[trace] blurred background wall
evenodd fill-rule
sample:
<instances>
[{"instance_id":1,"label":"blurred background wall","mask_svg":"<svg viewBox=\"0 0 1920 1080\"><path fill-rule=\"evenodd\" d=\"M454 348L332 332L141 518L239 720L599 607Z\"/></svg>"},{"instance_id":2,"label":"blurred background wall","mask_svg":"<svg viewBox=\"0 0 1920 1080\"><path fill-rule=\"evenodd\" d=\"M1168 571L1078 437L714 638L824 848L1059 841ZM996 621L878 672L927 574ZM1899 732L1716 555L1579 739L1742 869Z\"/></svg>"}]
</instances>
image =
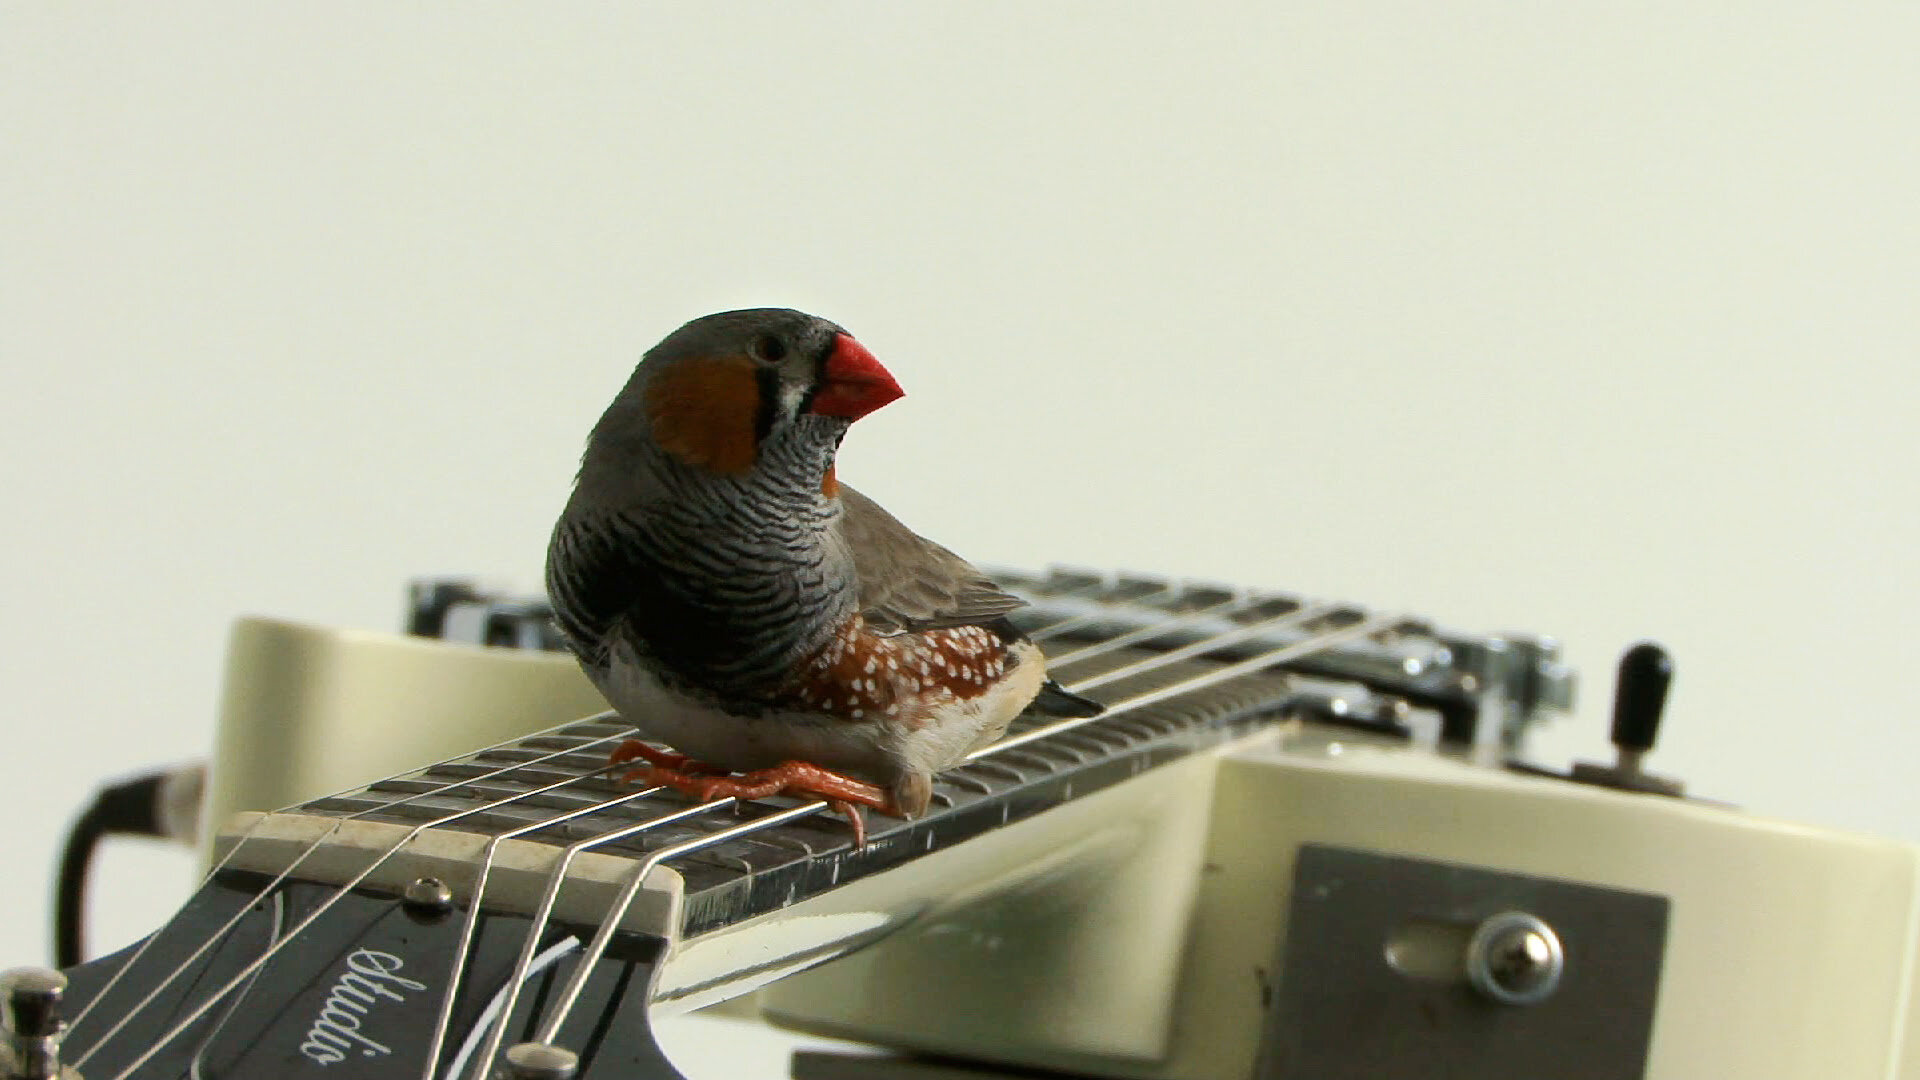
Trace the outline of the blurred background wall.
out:
<instances>
[{"instance_id":1,"label":"blurred background wall","mask_svg":"<svg viewBox=\"0 0 1920 1080\"><path fill-rule=\"evenodd\" d=\"M3 496L0 715L13 797L0 966L45 959L45 882L65 820L99 778L208 748L227 624L245 611L351 626L397 627L408 576L462 571L531 589L585 431L644 347L690 316L737 305L797 305L845 323L895 371L910 396L857 426L840 471L921 530L983 562L1135 567L1411 607L1466 629L1552 632L1588 674L1582 715L1538 741L1543 761L1602 754L1612 659L1638 635L1668 642L1680 672L1657 768L1757 812L1920 840L1920 680L1915 679L1920 359L1920 6L1912 4L1463 3L473 5L9 4L0 13L0 491ZM130 940L168 915L190 882L186 856L124 844L106 852L93 907L98 948Z\"/></svg>"}]
</instances>

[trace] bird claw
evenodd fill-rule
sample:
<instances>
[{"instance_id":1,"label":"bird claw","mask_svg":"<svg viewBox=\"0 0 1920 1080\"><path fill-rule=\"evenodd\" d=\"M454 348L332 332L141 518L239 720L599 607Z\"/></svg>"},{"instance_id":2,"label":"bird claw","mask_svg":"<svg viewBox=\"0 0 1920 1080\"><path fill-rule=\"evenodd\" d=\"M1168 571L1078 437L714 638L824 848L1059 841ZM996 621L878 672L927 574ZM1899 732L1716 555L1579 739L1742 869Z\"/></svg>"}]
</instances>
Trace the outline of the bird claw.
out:
<instances>
[{"instance_id":1,"label":"bird claw","mask_svg":"<svg viewBox=\"0 0 1920 1080\"><path fill-rule=\"evenodd\" d=\"M734 776L722 775L723 769L676 753L658 750L631 739L612 752L612 765L643 758L649 764L622 775L621 782L638 781L644 785L669 787L704 802L730 797L741 802L781 795L817 797L826 801L831 809L846 816L853 830L855 849L864 848L866 836L861 806L865 806L893 816L903 816L883 789L807 762L789 761L775 767Z\"/></svg>"},{"instance_id":2,"label":"bird claw","mask_svg":"<svg viewBox=\"0 0 1920 1080\"><path fill-rule=\"evenodd\" d=\"M659 750L638 740L628 739L609 754L609 765L616 766L635 760L645 760L649 766L626 771L618 779L618 783L630 783L654 770L664 770L689 776L723 774L728 771L724 768L696 760L684 754Z\"/></svg>"},{"instance_id":3,"label":"bird claw","mask_svg":"<svg viewBox=\"0 0 1920 1080\"><path fill-rule=\"evenodd\" d=\"M864 849L866 838L863 814L859 806L843 800L830 798L826 800L832 810L845 816L850 824L854 837L853 846L856 851Z\"/></svg>"}]
</instances>

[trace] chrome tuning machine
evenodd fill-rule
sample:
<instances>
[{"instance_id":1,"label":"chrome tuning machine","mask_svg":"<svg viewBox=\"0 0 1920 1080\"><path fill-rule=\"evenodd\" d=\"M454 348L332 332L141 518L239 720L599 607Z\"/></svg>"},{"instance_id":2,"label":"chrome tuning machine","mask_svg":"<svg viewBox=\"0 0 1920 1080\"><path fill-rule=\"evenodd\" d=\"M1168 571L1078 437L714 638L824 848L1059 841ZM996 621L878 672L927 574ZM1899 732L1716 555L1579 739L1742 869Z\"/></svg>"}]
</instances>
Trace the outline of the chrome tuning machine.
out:
<instances>
[{"instance_id":1,"label":"chrome tuning machine","mask_svg":"<svg viewBox=\"0 0 1920 1080\"><path fill-rule=\"evenodd\" d=\"M67 980L63 974L45 968L23 967L0 974L0 1078L7 1080L80 1080L78 1071L60 1064L59 1045L66 1026L60 1011Z\"/></svg>"}]
</instances>

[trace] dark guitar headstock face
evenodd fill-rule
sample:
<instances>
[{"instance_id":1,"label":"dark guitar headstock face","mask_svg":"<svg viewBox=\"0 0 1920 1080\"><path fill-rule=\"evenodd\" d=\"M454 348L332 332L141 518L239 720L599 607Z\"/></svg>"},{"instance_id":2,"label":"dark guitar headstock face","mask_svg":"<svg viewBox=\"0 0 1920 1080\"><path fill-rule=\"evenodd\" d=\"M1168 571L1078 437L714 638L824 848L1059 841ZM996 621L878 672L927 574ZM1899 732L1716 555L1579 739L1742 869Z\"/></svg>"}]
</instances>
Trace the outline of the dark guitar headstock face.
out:
<instances>
[{"instance_id":1,"label":"dark guitar headstock face","mask_svg":"<svg viewBox=\"0 0 1920 1080\"><path fill-rule=\"evenodd\" d=\"M451 997L452 958L460 955L465 911L410 903L399 898L287 880L273 887L254 874L217 874L170 924L141 946L71 969L67 998L74 1008L62 1055L87 1076L269 1078L337 1076L368 1080L420 1080L431 1057L441 1078L474 1076L490 1022L498 1016L530 925L524 916L481 912ZM578 1077L676 1077L651 1036L645 1005L666 942L638 935L623 935L597 964L556 1040L578 1056ZM592 930L554 923L537 943L537 959L522 983L504 1034L505 1046L529 1039ZM196 1017L195 1001L237 978L236 990ZM284 942L263 965L249 969L276 940ZM297 933L288 935L325 903L326 910Z\"/></svg>"}]
</instances>

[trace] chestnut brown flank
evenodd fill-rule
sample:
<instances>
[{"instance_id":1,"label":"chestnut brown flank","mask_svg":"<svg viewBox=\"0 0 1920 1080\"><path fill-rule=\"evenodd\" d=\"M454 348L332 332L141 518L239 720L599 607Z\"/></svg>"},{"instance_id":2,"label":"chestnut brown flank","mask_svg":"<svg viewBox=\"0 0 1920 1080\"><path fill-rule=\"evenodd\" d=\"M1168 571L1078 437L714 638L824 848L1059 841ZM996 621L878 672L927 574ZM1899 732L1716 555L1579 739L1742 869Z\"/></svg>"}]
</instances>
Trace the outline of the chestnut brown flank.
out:
<instances>
[{"instance_id":1,"label":"chestnut brown flank","mask_svg":"<svg viewBox=\"0 0 1920 1080\"><path fill-rule=\"evenodd\" d=\"M924 709L944 701L969 700L986 693L997 681L1007 658L1006 644L991 632L972 625L882 637L865 630L863 618L856 615L823 650L807 661L784 697L798 706L848 720L869 720L888 716L916 726L925 722Z\"/></svg>"}]
</instances>

